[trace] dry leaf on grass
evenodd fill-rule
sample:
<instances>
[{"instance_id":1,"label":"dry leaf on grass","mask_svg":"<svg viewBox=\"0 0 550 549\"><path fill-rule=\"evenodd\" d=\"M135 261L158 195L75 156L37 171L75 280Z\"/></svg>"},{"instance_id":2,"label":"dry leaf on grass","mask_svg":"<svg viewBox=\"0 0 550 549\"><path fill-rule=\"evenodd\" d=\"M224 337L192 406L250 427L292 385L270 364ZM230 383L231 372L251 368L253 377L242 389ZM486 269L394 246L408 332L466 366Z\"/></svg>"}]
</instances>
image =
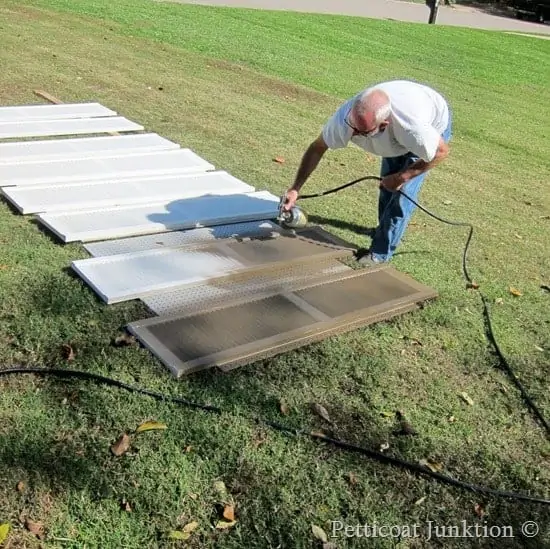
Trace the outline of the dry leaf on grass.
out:
<instances>
[{"instance_id":1,"label":"dry leaf on grass","mask_svg":"<svg viewBox=\"0 0 550 549\"><path fill-rule=\"evenodd\" d=\"M474 506L474 510L475 514L480 518L483 518L484 514L485 516L485 511L483 506L480 504L476 503Z\"/></svg>"},{"instance_id":2,"label":"dry leaf on grass","mask_svg":"<svg viewBox=\"0 0 550 549\"><path fill-rule=\"evenodd\" d=\"M145 432L145 431L154 430L163 430L167 429L167 425L163 423L155 421L147 421L141 424L140 424L136 430L136 433Z\"/></svg>"},{"instance_id":3,"label":"dry leaf on grass","mask_svg":"<svg viewBox=\"0 0 550 549\"><path fill-rule=\"evenodd\" d=\"M282 164L286 161L285 160L283 157L279 156L276 157L272 160L277 163Z\"/></svg>"},{"instance_id":4,"label":"dry leaf on grass","mask_svg":"<svg viewBox=\"0 0 550 549\"><path fill-rule=\"evenodd\" d=\"M121 509L127 512L131 512L132 510L132 508L129 502L125 499L124 498L121 502Z\"/></svg>"},{"instance_id":5,"label":"dry leaf on grass","mask_svg":"<svg viewBox=\"0 0 550 549\"><path fill-rule=\"evenodd\" d=\"M33 521L29 519L25 519L25 526L27 530L40 539L42 539L44 535L43 527L43 523Z\"/></svg>"},{"instance_id":6,"label":"dry leaf on grass","mask_svg":"<svg viewBox=\"0 0 550 549\"><path fill-rule=\"evenodd\" d=\"M231 505L226 505L224 508L223 514L223 518L227 519L226 520L231 522L235 520L234 511L234 507Z\"/></svg>"},{"instance_id":7,"label":"dry leaf on grass","mask_svg":"<svg viewBox=\"0 0 550 549\"><path fill-rule=\"evenodd\" d=\"M187 524L180 530L175 530L171 531L168 537L171 539L180 540L186 540L190 538L192 532L199 526L198 522L194 521Z\"/></svg>"},{"instance_id":8,"label":"dry leaf on grass","mask_svg":"<svg viewBox=\"0 0 550 549\"><path fill-rule=\"evenodd\" d=\"M479 288L479 284L473 281L467 283L467 288L472 289L477 289Z\"/></svg>"},{"instance_id":9,"label":"dry leaf on grass","mask_svg":"<svg viewBox=\"0 0 550 549\"><path fill-rule=\"evenodd\" d=\"M312 532L315 538L323 542L328 542L328 538L327 535L323 529L313 524L311 526Z\"/></svg>"},{"instance_id":10,"label":"dry leaf on grass","mask_svg":"<svg viewBox=\"0 0 550 549\"><path fill-rule=\"evenodd\" d=\"M444 200L443 203L445 205L451 205L452 203L452 201L448 200Z\"/></svg>"},{"instance_id":11,"label":"dry leaf on grass","mask_svg":"<svg viewBox=\"0 0 550 549\"><path fill-rule=\"evenodd\" d=\"M510 287L509 290L510 293L515 296L519 296L518 297L523 295L522 292L517 289L513 287Z\"/></svg>"},{"instance_id":12,"label":"dry leaf on grass","mask_svg":"<svg viewBox=\"0 0 550 549\"><path fill-rule=\"evenodd\" d=\"M0 264L0 270L7 270L8 268L8 266L4 264Z\"/></svg>"},{"instance_id":13,"label":"dry leaf on grass","mask_svg":"<svg viewBox=\"0 0 550 549\"><path fill-rule=\"evenodd\" d=\"M423 503L427 498L427 496L424 496L422 497L415 502L415 505L419 505Z\"/></svg>"},{"instance_id":14,"label":"dry leaf on grass","mask_svg":"<svg viewBox=\"0 0 550 549\"><path fill-rule=\"evenodd\" d=\"M495 304L499 304L500 305L504 303L504 300L501 298L496 298L495 300Z\"/></svg>"},{"instance_id":15,"label":"dry leaf on grass","mask_svg":"<svg viewBox=\"0 0 550 549\"><path fill-rule=\"evenodd\" d=\"M218 521L216 524L215 528L218 529L228 529L232 527L236 524L236 521L232 521L228 522L224 521Z\"/></svg>"},{"instance_id":16,"label":"dry leaf on grass","mask_svg":"<svg viewBox=\"0 0 550 549\"><path fill-rule=\"evenodd\" d=\"M332 423L332 422L329 415L327 410L321 405L317 403L312 403L311 407L314 412L315 413L326 421L330 423Z\"/></svg>"},{"instance_id":17,"label":"dry leaf on grass","mask_svg":"<svg viewBox=\"0 0 550 549\"><path fill-rule=\"evenodd\" d=\"M128 346L132 345L136 343L136 340L134 336L127 334L123 334L116 337L113 342L114 346L119 347Z\"/></svg>"},{"instance_id":18,"label":"dry leaf on grass","mask_svg":"<svg viewBox=\"0 0 550 549\"><path fill-rule=\"evenodd\" d=\"M16 490L19 492L23 492L25 489L25 484L23 481L19 481L16 486Z\"/></svg>"},{"instance_id":19,"label":"dry leaf on grass","mask_svg":"<svg viewBox=\"0 0 550 549\"><path fill-rule=\"evenodd\" d=\"M460 397L468 404L473 406L474 404L474 402L468 394L464 392L462 392L461 394L460 392Z\"/></svg>"},{"instance_id":20,"label":"dry leaf on grass","mask_svg":"<svg viewBox=\"0 0 550 549\"><path fill-rule=\"evenodd\" d=\"M62 345L62 355L65 360L70 361L74 360L75 358L75 354L74 350L71 345L67 344L63 344L65 345Z\"/></svg>"},{"instance_id":21,"label":"dry leaf on grass","mask_svg":"<svg viewBox=\"0 0 550 549\"><path fill-rule=\"evenodd\" d=\"M114 455L118 457L122 455L127 452L130 446L130 437L125 433L120 436L118 440L110 447L111 451Z\"/></svg>"},{"instance_id":22,"label":"dry leaf on grass","mask_svg":"<svg viewBox=\"0 0 550 549\"><path fill-rule=\"evenodd\" d=\"M358 481L356 476L353 472L349 472L347 476L349 482L352 486L357 485Z\"/></svg>"},{"instance_id":23,"label":"dry leaf on grass","mask_svg":"<svg viewBox=\"0 0 550 549\"><path fill-rule=\"evenodd\" d=\"M434 461L430 459L423 459L419 461L419 464L425 467L426 467L433 472L440 472L443 468L443 464Z\"/></svg>"},{"instance_id":24,"label":"dry leaf on grass","mask_svg":"<svg viewBox=\"0 0 550 549\"><path fill-rule=\"evenodd\" d=\"M0 525L0 544L2 543L6 540L9 533L11 527L9 523L4 523Z\"/></svg>"},{"instance_id":25,"label":"dry leaf on grass","mask_svg":"<svg viewBox=\"0 0 550 549\"><path fill-rule=\"evenodd\" d=\"M280 412L284 415L288 415L289 411L289 408L287 404L284 400L280 400L279 405Z\"/></svg>"}]
</instances>

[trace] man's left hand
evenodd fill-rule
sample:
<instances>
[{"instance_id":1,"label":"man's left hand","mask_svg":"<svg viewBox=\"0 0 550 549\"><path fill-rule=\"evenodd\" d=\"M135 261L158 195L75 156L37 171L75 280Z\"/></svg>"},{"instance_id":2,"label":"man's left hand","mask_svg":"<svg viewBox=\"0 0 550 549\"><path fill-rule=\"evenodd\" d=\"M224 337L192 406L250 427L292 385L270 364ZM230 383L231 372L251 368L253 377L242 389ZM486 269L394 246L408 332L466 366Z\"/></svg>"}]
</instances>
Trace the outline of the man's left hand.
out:
<instances>
[{"instance_id":1,"label":"man's left hand","mask_svg":"<svg viewBox=\"0 0 550 549\"><path fill-rule=\"evenodd\" d=\"M401 189L404 184L404 182L400 174L393 174L385 177L381 180L380 186L391 192L395 192Z\"/></svg>"}]
</instances>

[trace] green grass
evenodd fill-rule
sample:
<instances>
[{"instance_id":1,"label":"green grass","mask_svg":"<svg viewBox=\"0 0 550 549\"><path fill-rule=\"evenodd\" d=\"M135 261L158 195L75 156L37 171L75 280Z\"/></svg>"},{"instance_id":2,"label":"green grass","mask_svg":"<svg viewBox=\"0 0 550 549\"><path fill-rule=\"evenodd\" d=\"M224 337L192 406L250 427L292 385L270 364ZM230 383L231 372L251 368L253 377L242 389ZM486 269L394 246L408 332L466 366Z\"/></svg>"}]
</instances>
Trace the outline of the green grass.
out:
<instances>
[{"instance_id":1,"label":"green grass","mask_svg":"<svg viewBox=\"0 0 550 549\"><path fill-rule=\"evenodd\" d=\"M172 547L165 534L194 520L200 524L184 547L313 548L312 523L330 532L332 519L352 524L461 524L516 525L535 519L542 526L539 538L506 540L444 540L444 547L548 547L548 508L468 493L308 440L290 438L247 419L253 415L319 430L328 427L309 411L309 402L321 402L335 419L334 435L374 449L388 441L388 453L416 462L428 458L443 464L443 472L469 482L550 497L549 443L504 372L498 369L485 339L478 295L464 289L460 261L466 230L446 226L418 212L394 261L395 267L438 290L440 298L420 311L222 375L211 370L176 382L147 351L138 347L114 348L110 342L128 322L147 316L138 302L106 306L68 269L72 260L87 257L80 244L59 245L29 217L22 217L0 203L0 360L4 364L71 366L224 408L222 417L84 383L25 377L0 379L0 520L13 524L7 547L39 546L22 526L25 517L45 523L44 547ZM290 184L303 151L339 102L370 82L388 78L414 78L442 90L454 106L455 132L450 160L431 174L422 193L422 204L447 218L471 221L476 228L469 258L470 272L490 300L504 299L492 308L494 327L503 351L545 416L549 418L548 363L550 352L548 296L539 286L549 283L548 235L550 206L548 150L550 43L507 34L353 18L221 9L140 1L6 0L0 7L0 105L38 102L31 90L44 89L66 102L96 100L189 148L253 185L278 194ZM369 242L356 231L376 221L376 189L366 184L305 206L313 220L360 245ZM378 161L351 148L330 153L304 189L320 191L378 169ZM237 523L230 531L216 531L216 480L224 480L236 505ZM129 453L116 459L108 449L122 432L130 432L148 418L168 423L168 430L138 434ZM395 421L382 413L402 409L419 433L415 438L394 436ZM391 538L353 540L338 536L337 547L395 547ZM399 548L438 547L434 540L404 539ZM60 350L68 342L76 351L75 361L67 365ZM291 405L289 417L279 414L280 397ZM475 503L483 504L486 514L481 520L474 512ZM459 398L463 390L475 401L471 407ZM523 291L520 298L509 294L510 285ZM21 479L27 486L22 493L14 488ZM283 165L272 162L275 156L286 157ZM120 509L126 499L132 511ZM402 336L419 339L421 347Z\"/></svg>"}]
</instances>

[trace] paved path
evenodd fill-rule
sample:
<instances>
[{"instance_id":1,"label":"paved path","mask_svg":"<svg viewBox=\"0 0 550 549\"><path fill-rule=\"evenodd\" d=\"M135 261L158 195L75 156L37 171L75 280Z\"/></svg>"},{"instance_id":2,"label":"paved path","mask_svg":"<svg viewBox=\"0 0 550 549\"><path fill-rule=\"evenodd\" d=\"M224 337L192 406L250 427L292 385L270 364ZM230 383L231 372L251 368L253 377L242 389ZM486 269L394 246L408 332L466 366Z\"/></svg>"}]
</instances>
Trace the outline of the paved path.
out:
<instances>
[{"instance_id":1,"label":"paved path","mask_svg":"<svg viewBox=\"0 0 550 549\"><path fill-rule=\"evenodd\" d=\"M196 4L281 10L362 16L381 19L390 19L413 22L427 23L429 15L429 8L424 4L392 0L171 0L185 3ZM544 25L502 16L492 15L476 9L463 6L440 6L437 17L437 24L497 30L503 30L527 33L540 33L550 35L550 25Z\"/></svg>"}]
</instances>

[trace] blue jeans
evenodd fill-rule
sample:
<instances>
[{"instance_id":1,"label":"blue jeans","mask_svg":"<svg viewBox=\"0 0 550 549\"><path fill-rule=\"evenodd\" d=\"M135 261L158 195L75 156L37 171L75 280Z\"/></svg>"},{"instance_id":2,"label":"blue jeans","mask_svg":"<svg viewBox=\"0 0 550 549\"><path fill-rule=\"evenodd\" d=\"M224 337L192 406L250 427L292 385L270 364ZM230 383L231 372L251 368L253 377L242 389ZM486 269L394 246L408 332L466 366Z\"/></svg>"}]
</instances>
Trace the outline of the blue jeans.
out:
<instances>
[{"instance_id":1,"label":"blue jeans","mask_svg":"<svg viewBox=\"0 0 550 549\"><path fill-rule=\"evenodd\" d=\"M416 206L404 196L397 192L392 192L380 187L378 210L379 224L375 232L370 250L374 260L378 262L385 262L390 260L399 244L411 218ZM398 157L382 158L381 171L381 177L393 174L403 170L419 159L411 153ZM412 179L402 187L402 191L418 203L417 197L428 171ZM443 140L448 143L452 134L452 116L449 110L449 123L442 135Z\"/></svg>"}]
</instances>

